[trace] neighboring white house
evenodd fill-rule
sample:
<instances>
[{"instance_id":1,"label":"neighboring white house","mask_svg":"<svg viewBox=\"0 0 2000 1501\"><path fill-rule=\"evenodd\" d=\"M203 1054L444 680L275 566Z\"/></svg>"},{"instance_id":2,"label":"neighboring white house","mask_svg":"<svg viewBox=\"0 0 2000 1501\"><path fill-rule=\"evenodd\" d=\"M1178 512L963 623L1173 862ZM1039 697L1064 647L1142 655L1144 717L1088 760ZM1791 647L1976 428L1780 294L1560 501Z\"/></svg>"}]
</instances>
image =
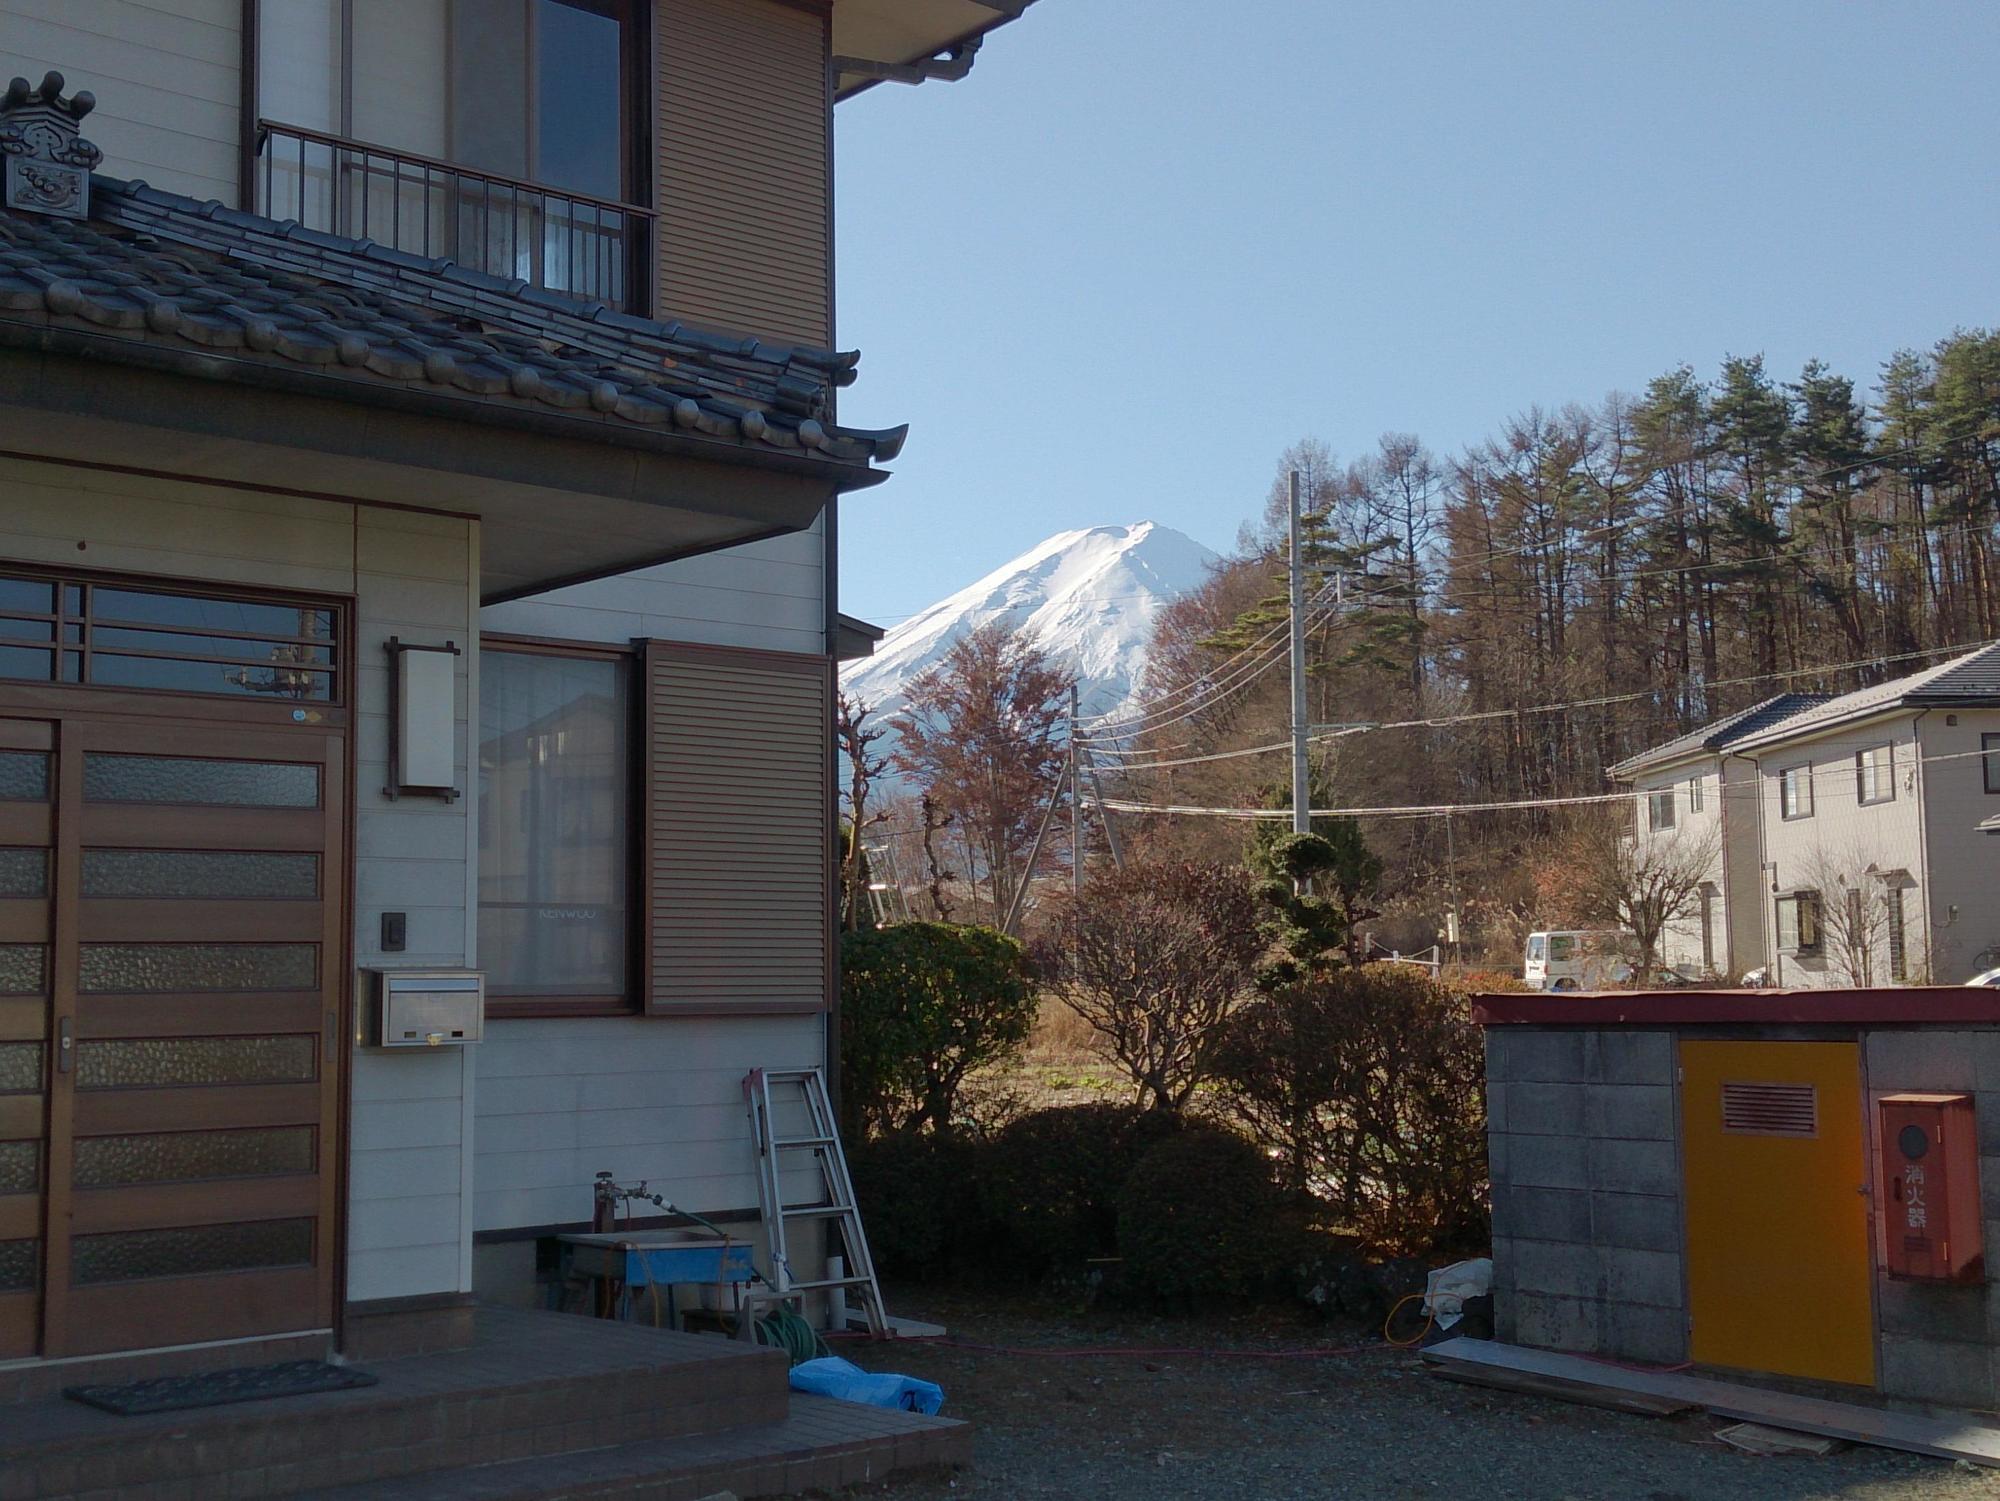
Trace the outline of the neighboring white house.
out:
<instances>
[{"instance_id":1,"label":"neighboring white house","mask_svg":"<svg viewBox=\"0 0 2000 1501\"><path fill-rule=\"evenodd\" d=\"M1682 835L1689 819L1720 818L1719 878L1698 913L1671 938L1666 959L1729 976L1767 967L1771 983L1802 986L1858 986L1918 982L1957 983L2000 962L2000 848L1981 827L2000 812L2000 646L1988 646L1909 676L1833 698L1787 694L1613 768L1613 775L1635 785L1640 838L1657 840Z\"/></svg>"},{"instance_id":2,"label":"neighboring white house","mask_svg":"<svg viewBox=\"0 0 2000 1501\"><path fill-rule=\"evenodd\" d=\"M1636 794L1636 837L1662 848L1714 845L1712 877L1702 885L1694 910L1668 927L1661 945L1660 964L1684 973L1733 978L1762 963L1754 800L1724 790L1749 786L1749 763L1731 766L1730 749L1744 739L1783 724L1787 719L1825 703L1828 695L1789 693L1774 696L1609 768L1612 778L1633 784Z\"/></svg>"}]
</instances>

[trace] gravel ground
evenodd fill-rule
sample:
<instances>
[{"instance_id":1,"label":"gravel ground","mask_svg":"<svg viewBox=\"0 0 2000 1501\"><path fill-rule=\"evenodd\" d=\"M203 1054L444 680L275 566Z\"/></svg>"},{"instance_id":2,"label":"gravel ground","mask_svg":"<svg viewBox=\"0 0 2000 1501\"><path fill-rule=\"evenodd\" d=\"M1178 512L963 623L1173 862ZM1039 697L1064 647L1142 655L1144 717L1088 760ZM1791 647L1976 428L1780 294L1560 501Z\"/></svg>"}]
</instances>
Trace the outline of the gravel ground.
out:
<instances>
[{"instance_id":1,"label":"gravel ground","mask_svg":"<svg viewBox=\"0 0 2000 1501\"><path fill-rule=\"evenodd\" d=\"M1617 1498L1621 1501L1785 1501L1788 1497L1899 1501L2000 1496L2000 1473L1859 1446L1825 1458L1758 1458L1737 1453L1712 1437L1723 1422L1703 1416L1672 1420L1641 1418L1445 1382L1424 1372L1413 1355L1380 1347L1330 1358L1266 1360L1214 1355L1113 1357L994 1354L939 1343L913 1343L891 1350L849 1349L862 1365L927 1377L946 1389L946 1413L976 1424L974 1465L955 1476L931 1476L867 1492L899 1501L1060 1497L1067 1501L1133 1501L1166 1497L1241 1498ZM1352 1345L1370 1339L1366 1331L1243 1320L1147 1320L919 1287L890 1295L894 1312L947 1324L954 1340L1012 1347L1138 1346L1238 1350Z\"/></svg>"}]
</instances>

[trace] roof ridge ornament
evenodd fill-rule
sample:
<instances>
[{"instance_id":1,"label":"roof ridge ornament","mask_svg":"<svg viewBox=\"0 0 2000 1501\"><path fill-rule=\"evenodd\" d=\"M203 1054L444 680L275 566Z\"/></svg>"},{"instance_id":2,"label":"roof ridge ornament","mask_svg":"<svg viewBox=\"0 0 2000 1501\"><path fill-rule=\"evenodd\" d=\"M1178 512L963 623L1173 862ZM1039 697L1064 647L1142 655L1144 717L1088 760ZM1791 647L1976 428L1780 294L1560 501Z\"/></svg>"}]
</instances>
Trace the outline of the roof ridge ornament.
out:
<instances>
[{"instance_id":1,"label":"roof ridge ornament","mask_svg":"<svg viewBox=\"0 0 2000 1501\"><path fill-rule=\"evenodd\" d=\"M27 79L15 76L0 99L0 162L4 162L4 201L6 208L76 219L89 218L90 171L102 161L102 150L80 136L81 121L95 108L95 95L82 89L65 99L63 74L49 70L38 87L31 87Z\"/></svg>"}]
</instances>

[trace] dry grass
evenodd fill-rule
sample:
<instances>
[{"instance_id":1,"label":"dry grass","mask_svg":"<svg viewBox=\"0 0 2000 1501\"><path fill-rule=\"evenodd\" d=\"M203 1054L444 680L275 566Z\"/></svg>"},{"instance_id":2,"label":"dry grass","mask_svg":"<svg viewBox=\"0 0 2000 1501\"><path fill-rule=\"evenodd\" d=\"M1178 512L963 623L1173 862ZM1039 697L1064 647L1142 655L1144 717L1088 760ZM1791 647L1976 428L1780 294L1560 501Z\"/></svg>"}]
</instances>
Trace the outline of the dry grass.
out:
<instances>
[{"instance_id":1,"label":"dry grass","mask_svg":"<svg viewBox=\"0 0 2000 1501\"><path fill-rule=\"evenodd\" d=\"M1092 1029L1068 1007L1047 996L1041 1000L1033 1030L1021 1055L1008 1065L988 1070L968 1082L966 1097L972 1118L995 1126L1023 1112L1052 1106L1099 1102L1126 1103L1133 1098L1132 1088L1103 1052Z\"/></svg>"}]
</instances>

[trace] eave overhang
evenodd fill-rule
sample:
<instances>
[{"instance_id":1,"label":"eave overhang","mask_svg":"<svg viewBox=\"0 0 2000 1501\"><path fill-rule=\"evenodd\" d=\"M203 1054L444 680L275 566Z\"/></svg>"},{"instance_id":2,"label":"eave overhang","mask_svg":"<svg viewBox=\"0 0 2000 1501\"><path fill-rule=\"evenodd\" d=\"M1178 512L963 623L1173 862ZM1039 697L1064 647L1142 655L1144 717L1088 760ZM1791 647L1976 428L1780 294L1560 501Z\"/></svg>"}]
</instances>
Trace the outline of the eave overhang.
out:
<instances>
[{"instance_id":1,"label":"eave overhang","mask_svg":"<svg viewBox=\"0 0 2000 1501\"><path fill-rule=\"evenodd\" d=\"M837 0L833 7L832 45L836 100L847 99L885 81L916 85L928 81L956 81L968 75L985 36L1020 17L1037 0Z\"/></svg>"},{"instance_id":2,"label":"eave overhang","mask_svg":"<svg viewBox=\"0 0 2000 1501\"><path fill-rule=\"evenodd\" d=\"M299 376L215 360L195 371L169 355L153 365L56 335L32 342L0 323L0 456L89 466L315 499L395 506L464 517L481 522L481 597L489 604L808 527L834 495L886 479L881 470L844 473L785 454L748 456L741 449L666 432L608 442L600 428L553 419L520 421L517 414L433 409L446 398L369 389L336 402Z\"/></svg>"}]
</instances>

